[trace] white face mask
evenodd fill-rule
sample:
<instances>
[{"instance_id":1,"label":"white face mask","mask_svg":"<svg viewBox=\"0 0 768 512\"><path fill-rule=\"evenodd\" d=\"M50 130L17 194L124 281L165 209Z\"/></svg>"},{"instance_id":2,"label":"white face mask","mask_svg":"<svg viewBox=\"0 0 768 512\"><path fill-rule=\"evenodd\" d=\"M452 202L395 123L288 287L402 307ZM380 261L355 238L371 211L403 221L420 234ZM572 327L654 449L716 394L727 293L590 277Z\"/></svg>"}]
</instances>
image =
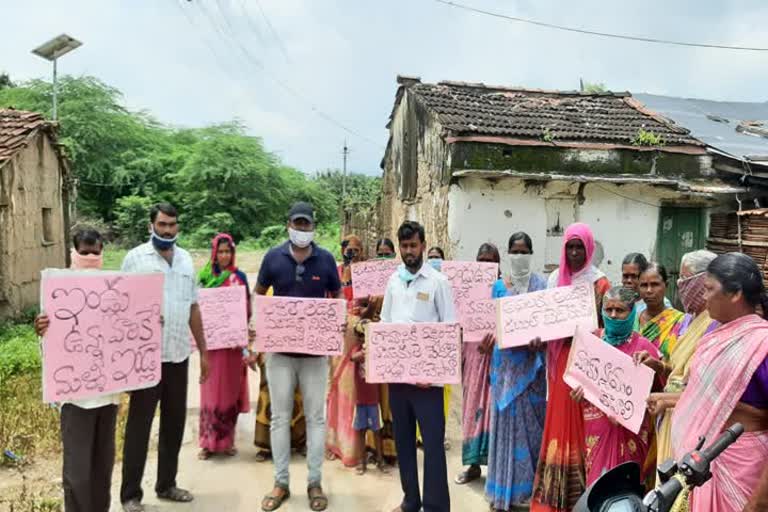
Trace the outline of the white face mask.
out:
<instances>
[{"instance_id":1,"label":"white face mask","mask_svg":"<svg viewBox=\"0 0 768 512\"><path fill-rule=\"evenodd\" d=\"M522 277L526 276L530 273L530 269L532 256L531 254L509 254L508 257L510 273L511 277Z\"/></svg>"},{"instance_id":2,"label":"white face mask","mask_svg":"<svg viewBox=\"0 0 768 512\"><path fill-rule=\"evenodd\" d=\"M305 248L309 246L312 242L314 237L314 231L300 231L289 227L288 232L290 241L296 246L300 248Z\"/></svg>"}]
</instances>

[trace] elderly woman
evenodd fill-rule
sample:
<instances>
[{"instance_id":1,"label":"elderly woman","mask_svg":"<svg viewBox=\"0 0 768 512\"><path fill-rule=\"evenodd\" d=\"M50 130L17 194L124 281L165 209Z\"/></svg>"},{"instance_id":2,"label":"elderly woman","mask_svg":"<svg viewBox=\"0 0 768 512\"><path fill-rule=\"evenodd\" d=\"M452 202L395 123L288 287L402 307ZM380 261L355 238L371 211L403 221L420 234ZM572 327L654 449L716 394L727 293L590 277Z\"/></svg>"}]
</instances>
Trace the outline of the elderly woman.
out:
<instances>
[{"instance_id":1,"label":"elderly woman","mask_svg":"<svg viewBox=\"0 0 768 512\"><path fill-rule=\"evenodd\" d=\"M585 463L587 476L586 483L588 487L604 473L620 464L631 461L643 465L649 450L651 425L647 414L637 435L616 422L616 419L608 416L592 404L588 403L584 406L584 429L586 449ZM632 291L623 287L613 287L603 297L602 317L605 328L595 333L606 343L629 356L642 350L658 358L659 352L652 344L633 330L635 315L635 297ZM577 401L582 401L584 393L582 387L572 390L571 397Z\"/></svg>"},{"instance_id":2,"label":"elderly woman","mask_svg":"<svg viewBox=\"0 0 768 512\"><path fill-rule=\"evenodd\" d=\"M700 340L690 365L688 384L676 404L672 424L672 444L678 458L695 448L701 435L711 442L725 429L738 421L744 426L745 433L716 459L711 468L712 479L692 492L691 511L741 512L758 485L768 454L768 333L768 323L756 314L757 305L766 313L768 305L761 270L750 257L739 253L729 253L718 257L709 264L704 284L708 313L722 325Z\"/></svg>"},{"instance_id":3,"label":"elderly woman","mask_svg":"<svg viewBox=\"0 0 768 512\"><path fill-rule=\"evenodd\" d=\"M711 318L707 310L704 295L704 288L707 266L718 256L710 251L700 250L683 255L681 263L680 278L678 282L678 293L686 313L682 320L677 324L673 331L676 343L668 358L652 358L648 352L642 351L634 355L636 361L643 362L666 380L666 384L662 393L653 393L649 400L649 410L657 415L657 462L662 463L673 456L671 441L671 429L673 410L666 410L664 403L666 398L676 398L683 390L688 377L689 364L699 342L703 337L718 327L719 323Z\"/></svg>"}]
</instances>

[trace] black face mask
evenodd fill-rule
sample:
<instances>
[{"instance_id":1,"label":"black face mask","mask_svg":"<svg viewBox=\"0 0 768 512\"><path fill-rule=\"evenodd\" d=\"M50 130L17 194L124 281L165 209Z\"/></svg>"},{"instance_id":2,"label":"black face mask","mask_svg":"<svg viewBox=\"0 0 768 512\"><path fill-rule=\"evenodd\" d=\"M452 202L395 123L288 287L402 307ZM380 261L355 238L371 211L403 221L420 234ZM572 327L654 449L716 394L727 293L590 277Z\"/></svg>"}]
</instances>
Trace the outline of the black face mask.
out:
<instances>
[{"instance_id":1,"label":"black face mask","mask_svg":"<svg viewBox=\"0 0 768 512\"><path fill-rule=\"evenodd\" d=\"M347 250L343 255L343 260L345 265L349 265L355 257L357 255L351 250Z\"/></svg>"}]
</instances>

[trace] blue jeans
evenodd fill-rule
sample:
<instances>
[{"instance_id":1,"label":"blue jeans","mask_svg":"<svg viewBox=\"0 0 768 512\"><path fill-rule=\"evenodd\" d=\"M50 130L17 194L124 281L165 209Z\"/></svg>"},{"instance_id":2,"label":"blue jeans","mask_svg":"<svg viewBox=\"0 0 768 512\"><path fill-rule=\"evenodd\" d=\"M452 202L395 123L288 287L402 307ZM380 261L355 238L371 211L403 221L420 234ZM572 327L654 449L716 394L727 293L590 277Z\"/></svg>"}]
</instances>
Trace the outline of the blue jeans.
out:
<instances>
[{"instance_id":1,"label":"blue jeans","mask_svg":"<svg viewBox=\"0 0 768 512\"><path fill-rule=\"evenodd\" d=\"M287 489L289 485L289 466L291 451L290 440L290 424L294 403L294 392L298 382L302 394L307 433L308 486L320 486L322 478L322 464L324 459L326 427L325 411L326 393L329 369L327 357L295 357L275 353L267 355L266 366L266 375L269 388L271 407L271 423L270 428L271 448L275 471L275 483Z\"/></svg>"}]
</instances>

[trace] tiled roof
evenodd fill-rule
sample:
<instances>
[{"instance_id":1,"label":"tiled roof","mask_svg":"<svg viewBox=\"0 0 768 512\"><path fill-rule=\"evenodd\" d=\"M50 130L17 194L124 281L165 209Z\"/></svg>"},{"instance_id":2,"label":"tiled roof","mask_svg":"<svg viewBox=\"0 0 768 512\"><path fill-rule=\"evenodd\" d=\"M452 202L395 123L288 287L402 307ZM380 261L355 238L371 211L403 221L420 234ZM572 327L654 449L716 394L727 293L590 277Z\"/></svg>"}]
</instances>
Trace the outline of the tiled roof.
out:
<instances>
[{"instance_id":1,"label":"tiled roof","mask_svg":"<svg viewBox=\"0 0 768 512\"><path fill-rule=\"evenodd\" d=\"M583 142L632 145L641 129L661 137L665 146L705 146L691 135L689 131L646 109L628 93L607 93L591 94L571 92L518 89L452 82L429 84L413 80L405 87L430 111L436 114L442 126L453 136L483 136L541 140L549 142Z\"/></svg>"},{"instance_id":2,"label":"tiled roof","mask_svg":"<svg viewBox=\"0 0 768 512\"><path fill-rule=\"evenodd\" d=\"M26 146L29 136L36 130L42 127L49 125L42 115L38 113L9 109L0 109L0 165L11 158L15 153Z\"/></svg>"}]
</instances>

